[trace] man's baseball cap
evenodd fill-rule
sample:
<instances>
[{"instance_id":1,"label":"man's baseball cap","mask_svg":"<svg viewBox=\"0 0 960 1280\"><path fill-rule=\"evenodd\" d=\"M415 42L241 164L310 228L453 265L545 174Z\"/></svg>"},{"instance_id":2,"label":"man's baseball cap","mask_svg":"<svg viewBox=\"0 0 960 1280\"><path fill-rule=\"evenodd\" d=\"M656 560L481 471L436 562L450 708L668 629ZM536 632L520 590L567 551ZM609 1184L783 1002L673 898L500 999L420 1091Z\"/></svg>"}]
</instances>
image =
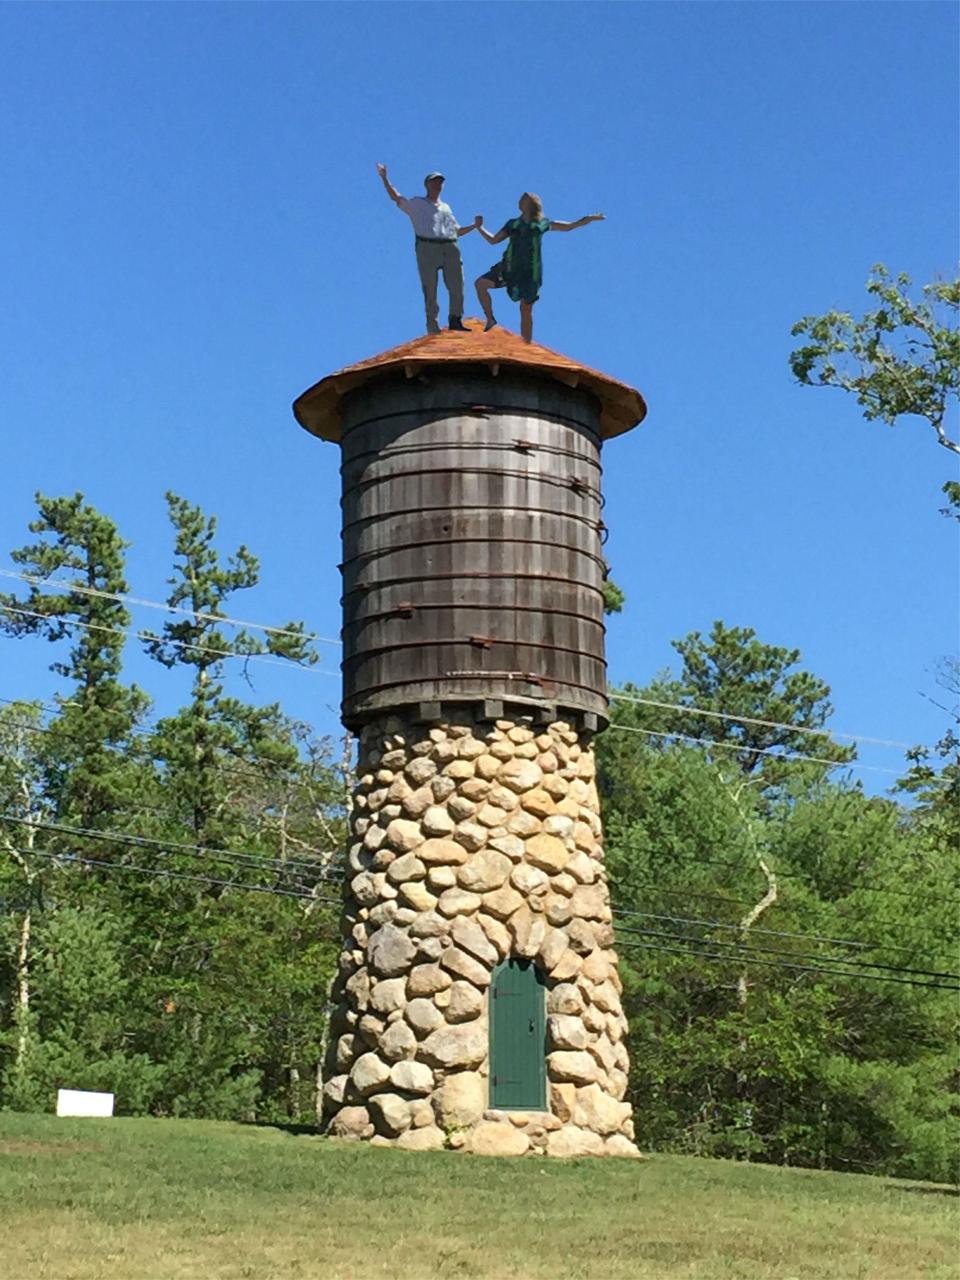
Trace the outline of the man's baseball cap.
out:
<instances>
[{"instance_id":1,"label":"man's baseball cap","mask_svg":"<svg viewBox=\"0 0 960 1280\"><path fill-rule=\"evenodd\" d=\"M439 179L445 182L445 177L441 172L434 171L427 174L424 181L426 183L434 179Z\"/></svg>"}]
</instances>

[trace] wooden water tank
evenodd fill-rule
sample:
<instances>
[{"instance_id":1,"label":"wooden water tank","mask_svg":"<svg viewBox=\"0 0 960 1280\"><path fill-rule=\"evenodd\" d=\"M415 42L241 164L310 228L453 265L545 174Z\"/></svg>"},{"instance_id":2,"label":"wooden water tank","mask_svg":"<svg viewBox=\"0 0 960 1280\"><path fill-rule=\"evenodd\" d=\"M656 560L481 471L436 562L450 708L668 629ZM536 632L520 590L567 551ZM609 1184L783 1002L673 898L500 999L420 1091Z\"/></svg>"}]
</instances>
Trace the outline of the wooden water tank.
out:
<instances>
[{"instance_id":1,"label":"wooden water tank","mask_svg":"<svg viewBox=\"0 0 960 1280\"><path fill-rule=\"evenodd\" d=\"M601 376L567 362L562 379L537 353L559 358L499 330L487 335L429 337L358 367L366 376L334 375L303 395L294 407L303 425L342 444L343 574L343 720L350 728L397 707L414 708L423 719L440 718L456 703L484 704L484 713L496 718L521 707L541 721L563 718L592 729L606 722L606 693L602 583L604 570L600 451L603 436L613 434ZM643 415L638 393L611 382L636 397L639 406L620 407L626 429ZM423 357L433 345L447 357L410 359L411 347ZM457 360L449 357L451 339L467 350ZM339 376L336 399L323 399Z\"/></svg>"}]
</instances>

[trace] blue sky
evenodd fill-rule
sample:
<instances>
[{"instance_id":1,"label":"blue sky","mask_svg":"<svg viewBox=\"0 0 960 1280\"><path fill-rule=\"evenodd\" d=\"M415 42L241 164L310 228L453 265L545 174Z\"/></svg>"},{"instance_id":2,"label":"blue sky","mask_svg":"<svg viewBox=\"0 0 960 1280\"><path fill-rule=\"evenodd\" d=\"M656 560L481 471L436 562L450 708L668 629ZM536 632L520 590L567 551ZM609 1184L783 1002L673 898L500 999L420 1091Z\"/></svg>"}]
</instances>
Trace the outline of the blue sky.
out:
<instances>
[{"instance_id":1,"label":"blue sky","mask_svg":"<svg viewBox=\"0 0 960 1280\"><path fill-rule=\"evenodd\" d=\"M263 585L233 601L237 615L274 623L298 616L328 638L339 632L337 452L298 429L288 407L298 393L331 370L418 335L422 319L408 226L382 193L373 165L384 160L398 189L415 195L428 168L447 173L446 195L462 223L481 211L492 226L510 216L522 189L539 191L549 216L571 219L601 209L609 220L545 243L545 286L536 314L537 340L640 387L651 406L646 424L605 451L609 554L629 602L608 633L612 678L642 682L671 661L670 640L720 618L802 651L804 664L832 685L836 729L896 740L932 742L945 728L934 664L957 646L957 529L938 514L940 485L957 470L921 423L866 424L848 396L794 386L787 365L791 324L805 313L864 306L863 282L875 260L924 280L953 274L957 252L957 8L921 3L14 4L0 5L0 253L6 303L0 311L0 423L4 440L0 556L25 541L35 493L85 492L131 539L129 578L135 594L161 598L172 552L162 493L171 488L219 515L225 550L244 540L263 560ZM337 677L260 667L255 691L329 732L336 731ZM0 639L0 697L48 696L58 688L48 645ZM169 710L183 691L176 679L131 651L128 670ZM474 234L462 242L468 281L488 266L494 253ZM898 769L897 750L864 747L863 762ZM323 645L323 667L336 673L337 649ZM137 625L156 626L157 614L137 612ZM893 780L864 772L871 790Z\"/></svg>"}]
</instances>

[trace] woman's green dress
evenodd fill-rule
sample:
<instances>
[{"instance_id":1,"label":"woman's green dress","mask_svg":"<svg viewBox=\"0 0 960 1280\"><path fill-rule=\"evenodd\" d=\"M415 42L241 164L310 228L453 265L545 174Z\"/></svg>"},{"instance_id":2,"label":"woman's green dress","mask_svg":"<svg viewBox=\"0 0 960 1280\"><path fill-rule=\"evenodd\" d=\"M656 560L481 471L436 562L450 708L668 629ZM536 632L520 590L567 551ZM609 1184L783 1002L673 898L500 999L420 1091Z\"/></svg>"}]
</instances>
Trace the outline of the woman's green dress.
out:
<instances>
[{"instance_id":1,"label":"woman's green dress","mask_svg":"<svg viewBox=\"0 0 960 1280\"><path fill-rule=\"evenodd\" d=\"M503 276L509 296L513 301L531 304L537 301L543 277L542 268L541 243L543 236L550 228L550 221L544 218L527 222L519 217L508 222L504 229L509 232L509 242L501 264Z\"/></svg>"}]
</instances>

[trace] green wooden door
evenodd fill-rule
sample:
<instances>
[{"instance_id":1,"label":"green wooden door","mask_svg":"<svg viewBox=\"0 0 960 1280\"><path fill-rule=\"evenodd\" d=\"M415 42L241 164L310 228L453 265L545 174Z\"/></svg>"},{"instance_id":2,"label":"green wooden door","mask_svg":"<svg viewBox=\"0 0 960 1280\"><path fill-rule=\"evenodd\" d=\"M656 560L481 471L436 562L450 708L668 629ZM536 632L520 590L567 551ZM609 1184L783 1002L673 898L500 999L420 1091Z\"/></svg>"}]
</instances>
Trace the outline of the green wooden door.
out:
<instances>
[{"instance_id":1,"label":"green wooden door","mask_svg":"<svg viewBox=\"0 0 960 1280\"><path fill-rule=\"evenodd\" d=\"M531 960L510 958L497 967L493 974L490 995L490 1106L495 1109L546 1109L545 1032L545 993L542 974Z\"/></svg>"}]
</instances>

